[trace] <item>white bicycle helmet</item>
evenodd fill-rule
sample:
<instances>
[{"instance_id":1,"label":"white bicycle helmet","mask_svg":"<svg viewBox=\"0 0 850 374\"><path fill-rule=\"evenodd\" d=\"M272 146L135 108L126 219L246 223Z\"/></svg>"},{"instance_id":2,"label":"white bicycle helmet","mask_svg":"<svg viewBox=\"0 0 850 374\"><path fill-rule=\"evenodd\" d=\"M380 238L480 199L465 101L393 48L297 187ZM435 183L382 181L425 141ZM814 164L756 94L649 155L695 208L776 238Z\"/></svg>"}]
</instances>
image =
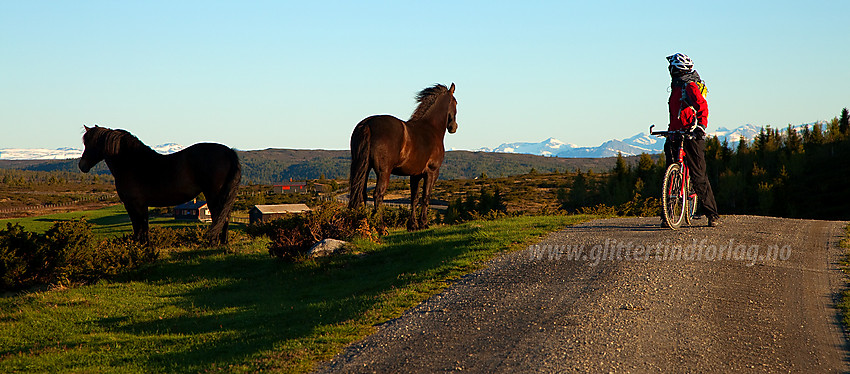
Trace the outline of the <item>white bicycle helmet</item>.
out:
<instances>
[{"instance_id":1,"label":"white bicycle helmet","mask_svg":"<svg viewBox=\"0 0 850 374\"><path fill-rule=\"evenodd\" d=\"M666 57L669 63L669 68L671 72L675 69L685 72L689 72L693 70L694 65L692 60L686 55L681 53L677 53Z\"/></svg>"}]
</instances>

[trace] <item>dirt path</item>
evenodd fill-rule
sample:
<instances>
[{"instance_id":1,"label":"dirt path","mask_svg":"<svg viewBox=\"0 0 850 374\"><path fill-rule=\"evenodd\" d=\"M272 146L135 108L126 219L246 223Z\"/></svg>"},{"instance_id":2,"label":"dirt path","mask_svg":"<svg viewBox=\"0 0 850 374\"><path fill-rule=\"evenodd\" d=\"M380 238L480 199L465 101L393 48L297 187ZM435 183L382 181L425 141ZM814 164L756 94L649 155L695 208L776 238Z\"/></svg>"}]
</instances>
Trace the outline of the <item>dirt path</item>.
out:
<instances>
[{"instance_id":1,"label":"dirt path","mask_svg":"<svg viewBox=\"0 0 850 374\"><path fill-rule=\"evenodd\" d=\"M729 216L718 229L696 227L675 231L658 229L657 218L606 219L564 229L545 238L539 246L497 258L486 269L467 276L447 290L381 327L377 333L352 346L321 369L329 372L603 372L848 372L848 347L833 301L845 284L837 265L842 252L837 245L846 223L742 216Z\"/></svg>"}]
</instances>

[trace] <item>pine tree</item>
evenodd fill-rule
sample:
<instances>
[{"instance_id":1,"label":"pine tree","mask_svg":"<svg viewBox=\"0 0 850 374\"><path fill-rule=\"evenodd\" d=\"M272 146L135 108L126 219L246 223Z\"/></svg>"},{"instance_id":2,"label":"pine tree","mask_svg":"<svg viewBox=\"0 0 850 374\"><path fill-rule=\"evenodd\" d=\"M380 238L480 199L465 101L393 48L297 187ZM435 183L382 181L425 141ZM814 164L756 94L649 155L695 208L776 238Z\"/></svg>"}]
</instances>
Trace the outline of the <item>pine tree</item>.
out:
<instances>
[{"instance_id":1,"label":"pine tree","mask_svg":"<svg viewBox=\"0 0 850 374\"><path fill-rule=\"evenodd\" d=\"M786 135L784 143L784 147L787 153L794 154L803 152L803 140L799 133L789 124L786 130Z\"/></svg>"}]
</instances>

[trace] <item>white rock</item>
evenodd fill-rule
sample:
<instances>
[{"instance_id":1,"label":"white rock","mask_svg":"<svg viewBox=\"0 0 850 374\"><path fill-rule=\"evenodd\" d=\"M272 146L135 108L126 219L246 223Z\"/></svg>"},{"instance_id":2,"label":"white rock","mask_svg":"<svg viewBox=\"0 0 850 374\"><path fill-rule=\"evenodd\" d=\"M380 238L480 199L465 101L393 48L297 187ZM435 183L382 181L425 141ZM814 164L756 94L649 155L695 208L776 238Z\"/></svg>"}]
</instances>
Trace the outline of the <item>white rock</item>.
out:
<instances>
[{"instance_id":1,"label":"white rock","mask_svg":"<svg viewBox=\"0 0 850 374\"><path fill-rule=\"evenodd\" d=\"M311 247L310 251L308 253L308 257L311 258L321 257L330 255L344 248L349 243L341 240L333 239L323 239Z\"/></svg>"}]
</instances>

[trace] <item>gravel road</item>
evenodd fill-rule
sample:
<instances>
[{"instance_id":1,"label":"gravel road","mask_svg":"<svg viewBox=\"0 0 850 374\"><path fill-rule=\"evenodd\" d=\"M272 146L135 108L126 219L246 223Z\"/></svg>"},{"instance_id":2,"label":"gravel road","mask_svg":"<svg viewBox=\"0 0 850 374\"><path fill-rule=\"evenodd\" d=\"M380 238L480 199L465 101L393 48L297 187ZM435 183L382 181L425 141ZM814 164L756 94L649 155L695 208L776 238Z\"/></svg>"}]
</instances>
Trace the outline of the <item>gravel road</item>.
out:
<instances>
[{"instance_id":1,"label":"gravel road","mask_svg":"<svg viewBox=\"0 0 850 374\"><path fill-rule=\"evenodd\" d=\"M658 218L631 218L598 220L552 233L535 246L496 258L486 268L461 279L448 289L380 327L376 333L353 345L318 371L329 372L550 372L848 372L848 344L833 304L845 284L837 263L843 255L838 246L846 222L799 220L746 216L727 216L719 228L691 227L676 231L658 228Z\"/></svg>"}]
</instances>

